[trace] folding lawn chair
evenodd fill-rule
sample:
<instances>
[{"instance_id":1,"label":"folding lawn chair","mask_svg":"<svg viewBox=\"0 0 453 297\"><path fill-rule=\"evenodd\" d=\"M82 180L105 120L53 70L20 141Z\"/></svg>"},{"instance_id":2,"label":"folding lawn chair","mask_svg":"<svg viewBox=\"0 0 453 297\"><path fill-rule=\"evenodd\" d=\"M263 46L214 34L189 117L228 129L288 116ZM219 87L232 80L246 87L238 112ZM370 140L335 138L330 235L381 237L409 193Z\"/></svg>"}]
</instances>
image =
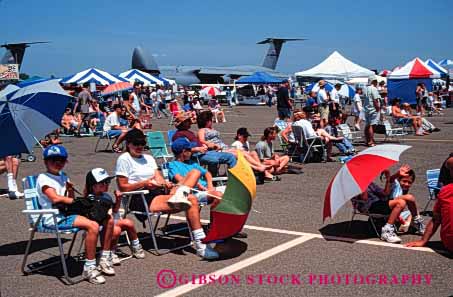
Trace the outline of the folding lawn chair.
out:
<instances>
[{"instance_id":1,"label":"folding lawn chair","mask_svg":"<svg viewBox=\"0 0 453 297\"><path fill-rule=\"evenodd\" d=\"M391 124L388 120L384 120L383 123L383 124L385 128L385 135L384 142L388 140L389 139L396 139L398 142L400 138L402 142L403 140L404 142L404 135L405 137L408 133L404 131L404 128L393 128Z\"/></svg>"},{"instance_id":2,"label":"folding lawn chair","mask_svg":"<svg viewBox=\"0 0 453 297\"><path fill-rule=\"evenodd\" d=\"M352 215L351 219L348 225L348 231L351 229L354 218L357 215L361 215L366 216L369 218L369 222L370 222L376 235L380 238L380 234L376 226L376 221L379 220L385 220L387 219L389 215L383 214L371 213L367 210L360 210L362 206L367 202L359 199L355 199L352 203L353 208Z\"/></svg>"},{"instance_id":3,"label":"folding lawn chair","mask_svg":"<svg viewBox=\"0 0 453 297\"><path fill-rule=\"evenodd\" d=\"M170 159L174 157L173 155L168 152L163 133L160 131L152 131L146 133L147 137L147 144L154 158L157 159L161 158L166 162Z\"/></svg>"},{"instance_id":4,"label":"folding lawn chair","mask_svg":"<svg viewBox=\"0 0 453 297\"><path fill-rule=\"evenodd\" d=\"M351 130L348 124L341 124L337 126L338 131L340 132L342 136L346 138L353 144L362 139L362 137L360 136L362 132L360 131L351 131Z\"/></svg>"},{"instance_id":5,"label":"folding lawn chair","mask_svg":"<svg viewBox=\"0 0 453 297\"><path fill-rule=\"evenodd\" d=\"M63 277L68 284L76 284L84 279L81 277L73 278L69 277L67 264L66 261L70 257L77 235L80 229L76 228L60 229L57 224L57 216L59 213L59 209L41 209L38 198L39 196L36 187L36 176L28 176L22 180L24 190L25 208L22 212L27 215L28 220L30 227L30 237L27 244L21 268L22 272L26 275L38 270L57 264L61 262L64 275ZM60 259L46 264L38 263L38 265L34 265L35 263L27 265L27 259L30 253L34 237L36 233L40 233L55 234L59 249ZM67 254L65 256L61 235L69 235L73 235L73 237ZM52 215L54 223L54 226L45 226L43 220L43 215L48 215Z\"/></svg>"},{"instance_id":6,"label":"folding lawn chair","mask_svg":"<svg viewBox=\"0 0 453 297\"><path fill-rule=\"evenodd\" d=\"M302 127L297 125L292 125L292 130L295 138L303 155L302 162L303 163L308 160L308 158L311 154L320 150L322 155L321 159L324 161L327 159L327 152L323 141L321 137L317 136L311 137L306 137L306 136Z\"/></svg>"},{"instance_id":7,"label":"folding lawn chair","mask_svg":"<svg viewBox=\"0 0 453 297\"><path fill-rule=\"evenodd\" d=\"M125 211L123 218L124 218L129 214L136 214L140 215L145 216L148 223L149 231L150 235L146 238L151 238L153 242L154 247L151 251L157 255L161 255L177 250L183 249L191 246L193 241L191 229L189 224L187 222L187 228L183 229L188 229L190 237L190 242L188 243L177 246L171 249L164 249L159 247L157 240L160 237L168 236L170 233L166 232L159 230L158 229L160 218L163 213L159 212L155 213L150 211L148 204L146 200L145 195L149 194L149 190L137 190L139 191L122 192L123 197L122 202ZM133 210L130 208L132 199L139 199L143 204L143 211ZM157 217L155 223L153 223L153 217ZM161 231L161 234L156 233L159 231ZM177 231L173 231L172 233ZM168 224L168 218L167 221Z\"/></svg>"},{"instance_id":8,"label":"folding lawn chair","mask_svg":"<svg viewBox=\"0 0 453 297\"><path fill-rule=\"evenodd\" d=\"M429 205L431 201L436 200L437 196L438 191L439 192L440 188L438 184L438 181L440 173L440 169L430 169L426 171L426 174L427 184L429 195L428 200L426 203L423 211L425 212Z\"/></svg>"}]
</instances>

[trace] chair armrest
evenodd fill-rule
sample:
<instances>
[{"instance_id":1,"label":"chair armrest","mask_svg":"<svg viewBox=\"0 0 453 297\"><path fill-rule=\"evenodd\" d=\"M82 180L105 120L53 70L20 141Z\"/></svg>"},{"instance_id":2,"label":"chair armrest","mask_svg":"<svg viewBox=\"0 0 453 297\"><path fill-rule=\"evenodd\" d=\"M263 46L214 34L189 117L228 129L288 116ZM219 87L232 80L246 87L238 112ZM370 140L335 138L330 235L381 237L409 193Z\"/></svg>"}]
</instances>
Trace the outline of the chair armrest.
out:
<instances>
[{"instance_id":1,"label":"chair armrest","mask_svg":"<svg viewBox=\"0 0 453 297\"><path fill-rule=\"evenodd\" d=\"M216 182L217 181L228 181L228 177L213 177L212 181Z\"/></svg>"},{"instance_id":2,"label":"chair armrest","mask_svg":"<svg viewBox=\"0 0 453 297\"><path fill-rule=\"evenodd\" d=\"M55 215L59 214L59 210L57 209L40 209L38 210L23 210L22 213L27 214L55 214Z\"/></svg>"},{"instance_id":3,"label":"chair armrest","mask_svg":"<svg viewBox=\"0 0 453 297\"><path fill-rule=\"evenodd\" d=\"M149 194L149 190L135 190L137 191L121 192L122 195L136 195L145 194L143 195Z\"/></svg>"},{"instance_id":4,"label":"chair armrest","mask_svg":"<svg viewBox=\"0 0 453 297\"><path fill-rule=\"evenodd\" d=\"M428 184L428 188L434 190L439 190L440 192L440 187L436 186L429 186Z\"/></svg>"}]
</instances>

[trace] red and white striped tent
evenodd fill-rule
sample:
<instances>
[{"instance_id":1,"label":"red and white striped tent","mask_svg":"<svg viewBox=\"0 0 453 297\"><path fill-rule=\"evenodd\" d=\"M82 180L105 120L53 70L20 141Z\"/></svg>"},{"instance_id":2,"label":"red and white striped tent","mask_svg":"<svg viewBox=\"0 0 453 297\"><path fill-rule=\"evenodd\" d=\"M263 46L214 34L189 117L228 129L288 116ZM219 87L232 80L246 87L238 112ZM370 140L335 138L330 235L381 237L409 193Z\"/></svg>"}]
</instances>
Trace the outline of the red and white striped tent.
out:
<instances>
[{"instance_id":1,"label":"red and white striped tent","mask_svg":"<svg viewBox=\"0 0 453 297\"><path fill-rule=\"evenodd\" d=\"M394 71L388 75L388 79L412 79L433 78L440 78L440 73L425 63L420 58L415 58L399 69Z\"/></svg>"}]
</instances>

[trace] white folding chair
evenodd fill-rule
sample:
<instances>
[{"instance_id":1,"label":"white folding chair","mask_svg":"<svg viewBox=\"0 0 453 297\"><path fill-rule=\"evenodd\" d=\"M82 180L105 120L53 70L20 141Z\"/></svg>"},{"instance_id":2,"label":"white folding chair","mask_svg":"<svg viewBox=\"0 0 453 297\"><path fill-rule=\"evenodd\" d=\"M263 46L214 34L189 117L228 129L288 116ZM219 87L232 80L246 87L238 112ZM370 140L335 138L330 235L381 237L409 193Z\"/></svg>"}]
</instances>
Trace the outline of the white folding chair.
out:
<instances>
[{"instance_id":1,"label":"white folding chair","mask_svg":"<svg viewBox=\"0 0 453 297\"><path fill-rule=\"evenodd\" d=\"M389 139L393 139L404 141L404 137L407 135L407 131L406 133L403 128L393 128L391 124L388 120L384 120L383 123L383 124L385 128L385 135L384 142L388 140Z\"/></svg>"},{"instance_id":2,"label":"white folding chair","mask_svg":"<svg viewBox=\"0 0 453 297\"><path fill-rule=\"evenodd\" d=\"M27 215L28 220L30 227L30 235L25 252L21 268L23 274L28 275L35 271L57 264L61 262L64 275L63 277L68 284L74 284L83 280L85 278L79 277L70 278L66 261L70 257L77 235L80 229L76 228L62 229L58 227L57 221L58 209L41 209L38 198L38 193L36 189L36 176L28 176L22 180L24 189L25 209L21 212ZM60 259L43 265L42 262L38 262L38 265L30 264L27 265L27 261L33 241L34 237L36 233L40 233L55 234L59 249ZM73 235L71 243L67 254L64 253L63 245L61 235ZM43 215L52 215L54 224L53 226L47 226L43 224Z\"/></svg>"},{"instance_id":3,"label":"white folding chair","mask_svg":"<svg viewBox=\"0 0 453 297\"><path fill-rule=\"evenodd\" d=\"M327 158L327 152L323 141L321 137L317 136L311 137L306 137L304 130L301 126L296 125L292 125L292 130L295 138L300 148L303 155L302 163L305 163L311 153L321 149L322 159L324 162Z\"/></svg>"}]
</instances>

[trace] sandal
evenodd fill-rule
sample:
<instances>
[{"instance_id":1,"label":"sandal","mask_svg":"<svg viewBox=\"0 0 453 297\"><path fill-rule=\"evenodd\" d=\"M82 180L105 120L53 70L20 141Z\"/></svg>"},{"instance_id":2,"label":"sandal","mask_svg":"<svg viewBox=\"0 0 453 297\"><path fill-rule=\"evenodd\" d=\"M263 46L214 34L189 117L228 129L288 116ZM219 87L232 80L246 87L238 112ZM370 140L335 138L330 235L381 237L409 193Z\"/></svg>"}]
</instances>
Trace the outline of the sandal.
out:
<instances>
[{"instance_id":1,"label":"sandal","mask_svg":"<svg viewBox=\"0 0 453 297\"><path fill-rule=\"evenodd\" d=\"M274 175L272 178L268 177L265 177L264 180L267 181L281 181L281 177L277 176Z\"/></svg>"},{"instance_id":2,"label":"sandal","mask_svg":"<svg viewBox=\"0 0 453 297\"><path fill-rule=\"evenodd\" d=\"M116 153L120 153L123 151L117 146L119 145L113 145L112 147L112 151Z\"/></svg>"}]
</instances>

